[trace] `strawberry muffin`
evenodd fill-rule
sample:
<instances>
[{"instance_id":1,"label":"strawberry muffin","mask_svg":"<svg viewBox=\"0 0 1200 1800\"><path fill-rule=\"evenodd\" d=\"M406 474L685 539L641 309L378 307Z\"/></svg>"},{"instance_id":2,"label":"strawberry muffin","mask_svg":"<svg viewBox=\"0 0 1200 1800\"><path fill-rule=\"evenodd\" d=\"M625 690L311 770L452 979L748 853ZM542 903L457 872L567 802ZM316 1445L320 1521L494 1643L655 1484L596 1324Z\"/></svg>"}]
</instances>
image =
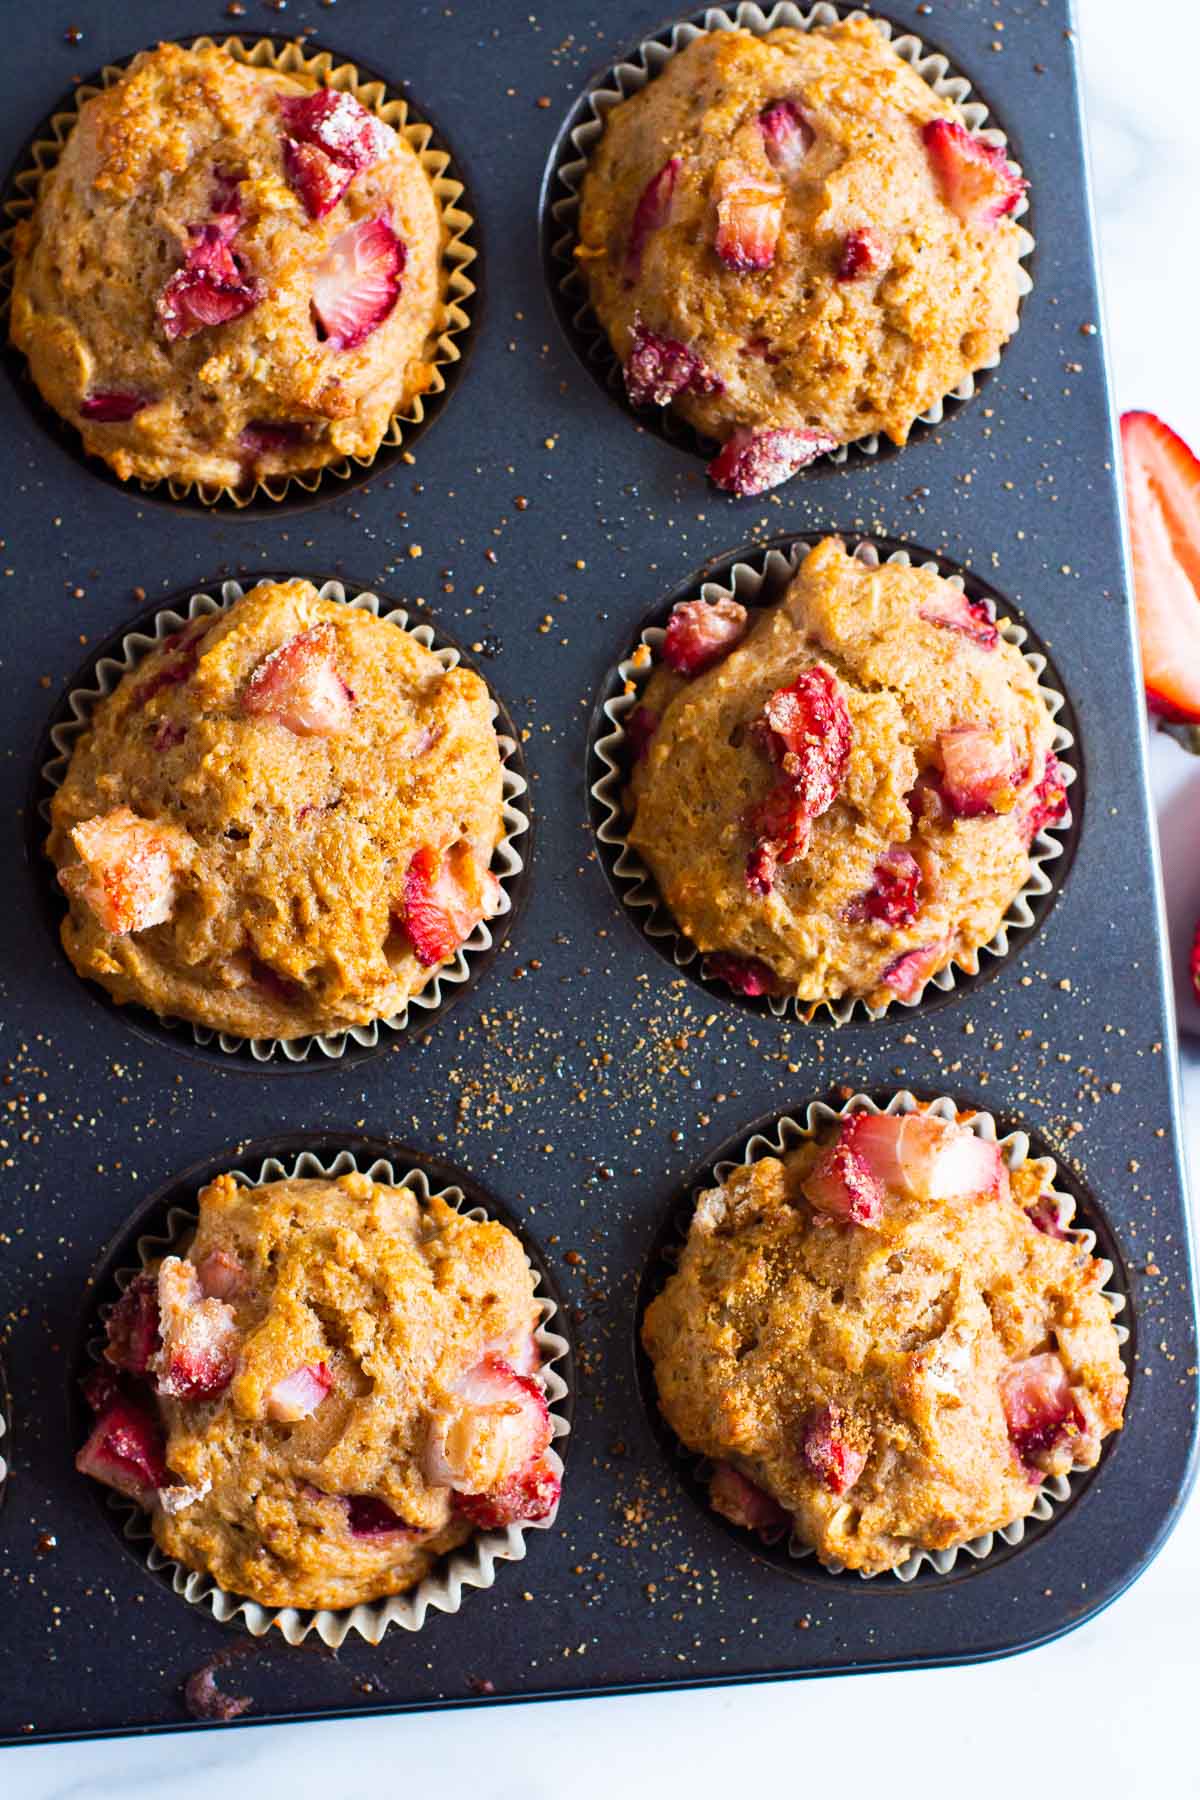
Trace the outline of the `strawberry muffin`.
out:
<instances>
[{"instance_id":1,"label":"strawberry muffin","mask_svg":"<svg viewBox=\"0 0 1200 1800\"><path fill-rule=\"evenodd\" d=\"M1064 773L1053 752L1054 728L1030 664L1001 635L989 609L935 572L899 564L869 565L829 537L808 553L780 603L750 611L729 598L676 605L626 734L635 758L627 794L629 843L645 863L681 932L708 957L705 970L743 994L792 996L809 1005L858 998L877 1008L915 999L932 975L954 962L971 967L1031 875L1030 848L1037 833L1066 816Z\"/></svg>"},{"instance_id":2,"label":"strawberry muffin","mask_svg":"<svg viewBox=\"0 0 1200 1800\"><path fill-rule=\"evenodd\" d=\"M439 1196L423 1205L410 1189L382 1186L355 1172L335 1179L286 1179L249 1189L223 1174L199 1194L199 1224L190 1242L134 1278L108 1317L105 1357L83 1384L96 1420L76 1467L149 1510L159 1549L229 1591L269 1607L340 1608L403 1592L476 1530L545 1520L559 1501L561 1463L550 1449L552 1426L541 1382L534 1277L518 1239L500 1223L465 1218Z\"/></svg>"},{"instance_id":3,"label":"strawberry muffin","mask_svg":"<svg viewBox=\"0 0 1200 1800\"><path fill-rule=\"evenodd\" d=\"M414 636L362 609L323 598L303 579L262 584L221 613L201 616L161 642L96 705L53 798L47 850L69 903L61 940L78 973L100 983L118 1003L137 1002L160 1015L243 1037L287 1039L344 1029L401 1012L504 898L489 865L504 831L500 748L487 686L474 671L444 667Z\"/></svg>"},{"instance_id":4,"label":"strawberry muffin","mask_svg":"<svg viewBox=\"0 0 1200 1800\"><path fill-rule=\"evenodd\" d=\"M349 93L318 87L304 78L246 65L221 48L187 49L168 43L138 56L120 80L83 104L58 162L41 183L35 211L16 231L11 334L45 400L121 478L170 478L211 487L243 488L267 476L313 471L342 458L373 456L391 420L431 384L434 345L443 321L443 224L432 184L412 146Z\"/></svg>"},{"instance_id":5,"label":"strawberry muffin","mask_svg":"<svg viewBox=\"0 0 1200 1800\"><path fill-rule=\"evenodd\" d=\"M1046 1183L1053 1165L1029 1161L1009 1171L999 1146L971 1131L967 1114L952 1122L920 1109L906 1114L851 1113L793 1151L740 1166L700 1198L677 1270L647 1310L642 1333L665 1417L684 1445L712 1461L710 1504L733 1523L813 1550L823 1564L873 1573L901 1566L916 1552L950 1550L1028 1515L1046 1478L1095 1465L1105 1436L1120 1429L1128 1384L1103 1284L1110 1270L1065 1231L1068 1206Z\"/></svg>"},{"instance_id":6,"label":"strawberry muffin","mask_svg":"<svg viewBox=\"0 0 1200 1800\"><path fill-rule=\"evenodd\" d=\"M698 36L638 92L611 109L582 186L578 258L596 314L623 366L628 398L638 407L669 406L700 433L722 443L708 473L718 486L737 495L759 495L827 451L877 432L903 445L915 420L975 371L992 363L1017 324L1022 234L1011 218L1027 185L1002 152L969 132L959 113L904 62L876 24L861 15L818 29L720 30Z\"/></svg>"}]
</instances>

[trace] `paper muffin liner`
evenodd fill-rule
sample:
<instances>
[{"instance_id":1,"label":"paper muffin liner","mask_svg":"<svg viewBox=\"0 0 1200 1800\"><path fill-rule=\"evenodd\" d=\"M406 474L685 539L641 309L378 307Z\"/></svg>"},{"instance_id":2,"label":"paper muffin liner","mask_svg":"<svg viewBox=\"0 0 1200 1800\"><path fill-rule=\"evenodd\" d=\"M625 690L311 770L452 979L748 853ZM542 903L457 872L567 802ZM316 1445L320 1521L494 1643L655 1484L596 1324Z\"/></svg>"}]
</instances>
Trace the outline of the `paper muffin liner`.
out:
<instances>
[{"instance_id":1,"label":"paper muffin liner","mask_svg":"<svg viewBox=\"0 0 1200 1800\"><path fill-rule=\"evenodd\" d=\"M434 132L402 95L390 93L384 81L363 74L354 63L337 60L330 52L306 49L299 41L202 36L180 41L195 49L221 48L246 65L312 80L318 85L352 93L371 113L396 130L415 152L434 190L444 233L442 318L424 352L433 369L433 383L404 410L394 413L380 445L369 456L344 456L315 470L266 476L247 486L189 481L180 477L132 478L121 487L172 500L198 500L209 507L225 502L240 510L257 500L282 501L294 486L314 497L325 477L348 482L357 471L368 472L382 450L402 447L405 431L423 425L428 401L446 391L449 372L463 357L458 340L471 324L470 309L477 287L467 272L479 254L471 241L476 219L464 205L464 184L453 174L451 154L436 142ZM28 146L28 163L13 176L3 210L7 224L0 232L0 322L6 337L13 275L13 234L18 223L33 214L44 176L56 166L83 103L123 78L133 57L104 67L95 81L78 85L68 103L49 117L45 134ZM104 462L87 454L76 429L77 449L86 462Z\"/></svg>"},{"instance_id":2,"label":"paper muffin liner","mask_svg":"<svg viewBox=\"0 0 1200 1800\"><path fill-rule=\"evenodd\" d=\"M654 668L654 658L665 636L665 627L651 626L642 631L637 650L617 666L622 689L601 708L614 730L594 740L594 753L606 772L589 787L598 814L597 837L614 855L611 865L613 884L641 932L670 952L677 967L707 984L706 992L733 993L703 968L707 957L682 932L658 892L652 874L628 842L623 793L631 763L624 729ZM1009 932L1037 924L1033 906L1051 893L1054 885L1046 869L1065 853L1062 836L1072 825L1070 806L1061 822L1036 836L1029 851L1030 873L989 942L958 957L927 980L911 999L894 999L880 1008L857 996L811 1002L792 996L763 996L774 1016L842 1025L859 1018L877 1022L896 1005L910 1011L921 1004L931 989L947 995L955 988L957 970L971 977L979 973L981 952L1000 960L1010 952ZM698 596L708 602L731 597L749 608L776 604L812 545L798 538L786 552L777 548L734 563L726 584L710 580L701 585ZM1029 631L1013 620L998 616L990 598L981 595L1004 641L1019 649L1038 680L1038 693L1054 725L1053 752L1062 762L1064 784L1069 790L1078 773L1067 757L1076 739L1058 717L1066 702L1059 690L1045 684L1046 657L1026 647ZM854 540L853 554L870 567L880 565L880 548L872 539ZM912 567L909 552L895 549L883 561ZM945 576L948 585L966 590L962 576ZM940 574L938 563L930 559L916 566Z\"/></svg>"},{"instance_id":3,"label":"paper muffin liner","mask_svg":"<svg viewBox=\"0 0 1200 1800\"><path fill-rule=\"evenodd\" d=\"M723 1185L738 1166L751 1164L766 1156L782 1156L854 1112L901 1114L923 1110L940 1119L965 1124L981 1139L997 1143L1010 1172L1027 1163L1039 1173L1044 1192L1052 1196L1057 1206L1057 1222L1070 1241L1091 1256L1098 1244L1094 1231L1073 1224L1075 1198L1053 1188L1059 1167L1052 1157L1032 1157L1029 1135L1020 1129L999 1138L994 1117L985 1111L972 1111L968 1118L960 1118L958 1104L946 1095L925 1102L903 1089L882 1107L866 1094L856 1093L837 1109L822 1101L810 1103L801 1120L789 1114L779 1115L770 1134L755 1132L747 1139L740 1158L724 1159L712 1165L711 1178L695 1188L677 1221L679 1234L672 1252L681 1253L700 1194L713 1185ZM895 1569L874 1572L854 1571L863 1582L892 1578L910 1584L926 1565L939 1576L951 1572L961 1554L979 1563L1001 1545L1015 1547L1023 1542L1029 1520L1045 1524L1071 1496L1073 1478L1092 1471L1077 1465L1068 1475L1045 1478L1029 1513L1002 1527L945 1550L918 1550ZM1104 1299L1108 1305L1120 1347L1128 1344L1130 1332L1118 1319L1126 1306L1126 1295L1113 1285L1115 1270L1109 1259L1100 1256ZM814 1549L792 1536L785 1545L788 1557L797 1563L814 1559ZM698 1474L710 1465L680 1443L679 1454ZM833 1575L847 1574L844 1564L819 1565Z\"/></svg>"},{"instance_id":4,"label":"paper muffin liner","mask_svg":"<svg viewBox=\"0 0 1200 1800\"><path fill-rule=\"evenodd\" d=\"M222 1589L209 1574L189 1569L161 1551L153 1538L148 1514L129 1499L110 1491L104 1496L109 1510L120 1516L122 1536L153 1573L168 1578L175 1593L193 1605L208 1609L219 1623L240 1625L256 1639L275 1629L292 1646L315 1634L328 1648L337 1649L352 1632L376 1646L391 1627L419 1632L430 1612L458 1613L466 1590L492 1587L499 1563L523 1561L527 1552L525 1533L548 1530L555 1524L559 1504L542 1520L477 1532L460 1547L445 1554L426 1577L403 1593L341 1609L272 1608ZM359 1172L381 1185L410 1188L424 1206L436 1193L467 1218L480 1223L494 1216L483 1206L466 1207L464 1191L452 1185L434 1191L421 1167L398 1171L388 1158L377 1158L364 1168L350 1151L342 1151L326 1164L308 1150L285 1162L269 1156L253 1173L237 1169L231 1172L242 1185L253 1188L284 1179L330 1177ZM569 1436L570 1422L558 1409L570 1392L560 1365L570 1353L567 1339L549 1328L558 1311L555 1301L534 1289L541 1316L534 1334L543 1356L538 1378L550 1409L553 1443ZM178 1251L196 1227L199 1215L193 1210L171 1207L163 1234L145 1234L136 1241L137 1265L117 1269L115 1279L120 1292L148 1265ZM88 1355L99 1364L104 1340L98 1336L88 1344ZM561 1480L563 1470L561 1457L552 1448L548 1456Z\"/></svg>"},{"instance_id":5,"label":"paper muffin liner","mask_svg":"<svg viewBox=\"0 0 1200 1800\"><path fill-rule=\"evenodd\" d=\"M755 3L710 8L697 18L682 20L643 40L586 94L586 117L568 132L557 151L550 185L561 193L549 206L555 232L549 247L558 293L585 362L614 397L622 395L623 370L591 305L586 282L574 257L584 176L612 108L645 87L672 57L708 32L741 28L760 36L783 26L803 30L833 25L848 17L865 17L938 96L955 103L967 128L987 144L1007 149L1007 134L988 122L989 110L978 97L971 99L972 85L942 54L927 51L920 38L909 32L898 34L887 19L826 3L799 6L786 0L765 10ZM717 446L666 407L639 409L637 418L672 441L709 457ZM930 407L915 421L930 427L943 423L947 401L964 402L976 392L975 375L970 375ZM1021 226L1017 277L1019 302L1032 290L1032 279L1025 264L1036 244L1029 231ZM822 460L843 465L851 448L870 457L879 453L879 434L871 434L826 454ZM1012 217L1019 220L1029 209L1024 192ZM981 365L977 373L998 367L1002 351Z\"/></svg>"},{"instance_id":6,"label":"paper muffin liner","mask_svg":"<svg viewBox=\"0 0 1200 1800\"><path fill-rule=\"evenodd\" d=\"M401 1033L408 1027L413 1009L433 1014L453 990L473 978L472 959L491 950L495 941L488 919L482 919L449 962L395 1014L333 1032L287 1039L243 1037L151 1013L161 1025L189 1033L196 1044L235 1055L245 1047L255 1062L264 1063L277 1055L294 1064L321 1057L337 1062L352 1044L368 1050L380 1047L384 1032ZM203 590L191 595L185 612L167 609L155 615L153 632L135 631L123 638L120 656L102 656L93 669L94 686L72 690L67 697L71 717L51 728L50 737L55 753L41 768L42 787L49 791L38 805L42 821L49 823L51 797L63 781L76 743L89 727L96 707L154 646L195 619L218 615L250 591L233 579L223 582L219 601ZM494 919L509 917L515 905L511 886L526 867L515 841L530 830L530 819L520 804L529 787L516 765L518 747L515 738L497 733L502 767L502 816L504 832L493 853L493 870L500 884L501 898ZM355 592L352 598L339 580L328 580L319 587L319 597L363 610L409 633L449 671L463 660L457 648L438 645L434 628L424 623L409 627L409 614L403 607L384 611L380 597L371 591ZM499 707L492 700L492 721L499 717Z\"/></svg>"}]
</instances>

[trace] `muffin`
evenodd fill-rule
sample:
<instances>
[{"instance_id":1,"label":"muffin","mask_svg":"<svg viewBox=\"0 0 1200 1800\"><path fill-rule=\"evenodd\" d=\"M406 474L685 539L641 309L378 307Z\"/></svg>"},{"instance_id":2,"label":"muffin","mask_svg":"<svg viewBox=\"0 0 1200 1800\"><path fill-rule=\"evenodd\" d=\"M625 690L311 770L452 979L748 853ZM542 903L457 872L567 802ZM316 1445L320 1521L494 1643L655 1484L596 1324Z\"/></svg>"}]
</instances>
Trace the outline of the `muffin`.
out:
<instances>
[{"instance_id":1,"label":"muffin","mask_svg":"<svg viewBox=\"0 0 1200 1800\"><path fill-rule=\"evenodd\" d=\"M1066 1205L1047 1184L1054 1165L1030 1161L1008 1170L999 1144L972 1133L964 1113L956 1123L920 1109L907 1114L850 1113L793 1151L740 1166L699 1200L677 1271L645 1312L642 1334L664 1416L684 1445L712 1461L710 1503L732 1522L812 1549L823 1564L871 1573L898 1567L917 1552L949 1550L1025 1517L1047 1478L1095 1465L1104 1437L1120 1428L1128 1385L1103 1284L1110 1270L1065 1231Z\"/></svg>"},{"instance_id":2,"label":"muffin","mask_svg":"<svg viewBox=\"0 0 1200 1800\"><path fill-rule=\"evenodd\" d=\"M118 475L242 489L270 476L314 471L345 457L373 456L392 418L431 385L435 339L443 321L443 223L431 181L411 145L353 96L271 68L250 67L218 47L188 49L167 42L138 56L120 80L84 102L60 156L41 184L34 212L15 233L11 336L44 399Z\"/></svg>"},{"instance_id":3,"label":"muffin","mask_svg":"<svg viewBox=\"0 0 1200 1800\"><path fill-rule=\"evenodd\" d=\"M519 1240L501 1224L464 1217L439 1196L422 1205L410 1188L382 1186L357 1172L334 1179L285 1179L251 1189L222 1174L199 1194L199 1224L189 1242L135 1277L107 1318L105 1357L84 1382L96 1421L76 1466L150 1511L155 1541L164 1554L267 1607L342 1608L405 1591L476 1530L544 1520L558 1503L560 1463L549 1448L553 1428L541 1384L534 1278Z\"/></svg>"},{"instance_id":4,"label":"muffin","mask_svg":"<svg viewBox=\"0 0 1200 1800\"><path fill-rule=\"evenodd\" d=\"M1037 833L1066 816L1064 773L1053 752L1054 728L1030 664L1001 634L987 607L932 570L891 563L873 567L829 537L808 553L779 603L749 611L731 598L678 604L625 733L634 757L627 795L628 842L645 863L680 931L709 958L705 969L741 993L793 996L810 1005L856 997L877 1008L915 999L932 975L954 962L973 968L978 947L990 941L1031 873L1030 848Z\"/></svg>"},{"instance_id":5,"label":"muffin","mask_svg":"<svg viewBox=\"0 0 1200 1800\"><path fill-rule=\"evenodd\" d=\"M594 310L621 364L634 406L669 406L700 433L723 444L708 472L717 485L740 496L762 493L826 451L878 432L903 445L915 420L996 356L1017 325L1023 234L1011 218L1027 185L1002 151L968 132L957 107L937 94L897 53L875 22L859 16L812 30L706 32L668 59L655 79L610 110L582 186L577 256Z\"/></svg>"},{"instance_id":6,"label":"muffin","mask_svg":"<svg viewBox=\"0 0 1200 1800\"><path fill-rule=\"evenodd\" d=\"M224 611L199 617L155 646L95 707L53 797L47 851L69 903L61 940L78 973L100 983L118 1003L136 1002L163 1016L243 1037L285 1039L340 1030L401 1012L504 900L490 864L503 830L501 755L487 685L471 670L444 667L413 635L363 609L321 598L307 581L264 582Z\"/></svg>"}]
</instances>

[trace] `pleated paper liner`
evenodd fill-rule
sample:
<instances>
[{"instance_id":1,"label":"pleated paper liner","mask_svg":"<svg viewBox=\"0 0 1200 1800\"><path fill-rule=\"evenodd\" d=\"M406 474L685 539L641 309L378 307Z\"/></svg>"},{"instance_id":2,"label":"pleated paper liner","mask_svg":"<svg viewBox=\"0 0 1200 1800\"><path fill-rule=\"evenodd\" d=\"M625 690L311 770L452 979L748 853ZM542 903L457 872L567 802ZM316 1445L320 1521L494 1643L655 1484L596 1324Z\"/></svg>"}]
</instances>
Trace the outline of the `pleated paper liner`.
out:
<instances>
[{"instance_id":1,"label":"pleated paper liner","mask_svg":"<svg viewBox=\"0 0 1200 1800\"><path fill-rule=\"evenodd\" d=\"M852 1112L907 1113L923 1105L932 1115L954 1121L960 1104L949 1096L919 1098L907 1090L878 1098L858 1092L842 1104L814 1101L799 1115L779 1114L733 1140L673 1207L654 1239L639 1287L637 1306L637 1368L642 1399L653 1434L682 1487L713 1523L756 1557L790 1576L834 1585L848 1593L868 1591L860 1583L887 1590L895 1581L907 1586L920 1578L922 1585L953 1575L957 1579L990 1558L1011 1554L1042 1535L1104 1466L1121 1434L1106 1439L1099 1464L1093 1469L1073 1469L1068 1476L1044 1479L1029 1515L944 1551L917 1550L895 1570L872 1574L821 1565L809 1546L794 1537L767 1542L724 1519L709 1506L707 1484L712 1465L682 1444L659 1411L653 1368L639 1340L644 1311L676 1269L701 1192L723 1183L738 1165L784 1154ZM978 1110L968 1122L977 1136L998 1143L1010 1171L1027 1162L1037 1168L1045 1188L1057 1202L1059 1224L1071 1241L1091 1255L1098 1247L1104 1271L1103 1295L1113 1318L1127 1374L1135 1364L1132 1314L1126 1323L1127 1286L1117 1250L1099 1208L1078 1180L1048 1155L1040 1155L1026 1130L1014 1129L1001 1136L994 1116Z\"/></svg>"},{"instance_id":2,"label":"pleated paper liner","mask_svg":"<svg viewBox=\"0 0 1200 1800\"><path fill-rule=\"evenodd\" d=\"M90 1284L88 1311L73 1369L71 1399L78 1443L87 1435L89 1415L78 1393L78 1379L102 1358L102 1319L131 1279L149 1263L180 1250L197 1223L197 1190L236 1162L235 1177L249 1188L292 1177L334 1177L357 1170L383 1185L410 1188L423 1204L438 1194L467 1218L498 1220L519 1238L535 1277L541 1316L535 1335L544 1356L540 1377L550 1409L556 1450L550 1453L562 1475L561 1450L571 1429L573 1362L569 1340L551 1325L566 1320L539 1248L508 1212L468 1177L441 1161L381 1140L296 1133L274 1145L251 1145L179 1176L145 1206L108 1249ZM109 1526L137 1561L189 1603L209 1611L221 1625L236 1625L258 1638L273 1630L294 1646L312 1635L334 1650L352 1633L377 1645L391 1627L416 1633L431 1612L457 1614L468 1590L490 1588L502 1563L522 1561L527 1554L526 1533L552 1529L558 1508L542 1521L477 1532L407 1592L343 1609L270 1608L220 1588L211 1576L186 1568L157 1549L146 1513L127 1499L92 1483Z\"/></svg>"},{"instance_id":3,"label":"pleated paper liner","mask_svg":"<svg viewBox=\"0 0 1200 1800\"><path fill-rule=\"evenodd\" d=\"M43 176L56 165L83 102L121 78L134 57L109 65L79 85L39 127L20 154L5 185L0 234L0 334L4 341L4 360L20 396L42 428L48 430L82 468L133 499L249 518L306 510L321 501L348 493L390 470L443 409L473 341L473 304L477 291L475 221L470 200L442 132L404 96L359 64L312 45L250 33L232 37L186 36L176 41L190 48L220 47L250 66L305 77L325 86L351 93L410 144L430 178L440 210L445 238L442 254L444 277L442 320L425 353L434 370L433 386L392 418L379 449L368 457L346 456L317 470L266 477L247 487L192 482L179 478L121 480L101 458L87 454L78 431L43 401L30 376L23 356L7 340L13 269L12 239L16 225L33 211Z\"/></svg>"},{"instance_id":4,"label":"pleated paper liner","mask_svg":"<svg viewBox=\"0 0 1200 1800\"><path fill-rule=\"evenodd\" d=\"M1037 678L1039 693L1054 723L1054 751L1076 805L1058 825L1037 835L1030 851L1030 875L992 939L933 976L914 998L876 1007L854 997L811 1002L785 996L749 997L735 994L723 981L707 974L705 958L682 932L660 897L650 871L628 842L623 796L631 765L624 727L650 676L673 604L697 595L709 601L731 596L750 608L777 604L808 550L830 533L813 532L776 539L769 548L755 545L715 566L708 580L695 578L658 609L637 640L635 650L610 671L592 718L588 770L590 808L602 862L614 893L630 920L660 954L713 995L755 1013L826 1026L906 1019L919 1007L924 1014L995 972L1004 958L1027 942L1043 922L1069 868L1077 833L1079 774L1072 713L1045 652L1031 630L1013 617L1007 600L981 578L943 558L887 538L870 539L844 534L855 555L873 567L881 560L932 569L986 605L1005 641L1019 648Z\"/></svg>"},{"instance_id":5,"label":"pleated paper liner","mask_svg":"<svg viewBox=\"0 0 1200 1800\"><path fill-rule=\"evenodd\" d=\"M87 990L132 1029L157 1045L191 1052L225 1067L249 1067L275 1072L352 1065L384 1050L391 1040L424 1032L490 967L509 932L526 890L528 844L517 846L530 832L525 764L517 729L489 683L502 764L504 835L494 851L492 868L501 886L501 909L491 921L483 919L456 953L397 1014L337 1031L289 1039L245 1038L179 1020L160 1018L140 1006L116 1004L97 983L86 981ZM59 927L66 907L44 844L53 792L62 784L75 743L87 729L94 709L155 644L197 618L215 615L243 596L243 585L230 579L220 585L218 598L205 591L186 593L167 605L148 612L92 653L55 707L35 760L31 800L26 810L27 853L37 881L42 910L60 955ZM393 606L386 597L341 581L316 579L321 597L366 610L406 631L435 654L446 671L461 663L474 667L454 643L417 608ZM261 575L255 585L288 577Z\"/></svg>"},{"instance_id":6,"label":"pleated paper liner","mask_svg":"<svg viewBox=\"0 0 1200 1800\"><path fill-rule=\"evenodd\" d=\"M804 29L831 25L847 17L866 15L897 52L938 95L955 103L966 126L988 144L1007 147L1006 133L989 123L989 110L972 91L972 83L913 33L900 32L886 18L822 1L802 7L786 0L766 10L755 4L711 8L664 27L594 78L576 101L554 142L543 180L541 202L541 244L544 269L551 300L567 340L595 382L642 427L708 461L720 447L665 407L633 408L625 393L621 366L593 309L575 255L581 192L587 166L612 108L646 86L670 58L707 32L742 28L760 36L780 27ZM983 374L999 365L998 355L922 414L916 426L935 428L960 404L974 396ZM811 467L897 452L898 448L874 433L827 454ZM1018 274L1020 298L1025 299L1033 285L1026 263L1035 246L1033 238L1022 225ZM1014 216L1020 219L1029 209L1024 194Z\"/></svg>"}]
</instances>

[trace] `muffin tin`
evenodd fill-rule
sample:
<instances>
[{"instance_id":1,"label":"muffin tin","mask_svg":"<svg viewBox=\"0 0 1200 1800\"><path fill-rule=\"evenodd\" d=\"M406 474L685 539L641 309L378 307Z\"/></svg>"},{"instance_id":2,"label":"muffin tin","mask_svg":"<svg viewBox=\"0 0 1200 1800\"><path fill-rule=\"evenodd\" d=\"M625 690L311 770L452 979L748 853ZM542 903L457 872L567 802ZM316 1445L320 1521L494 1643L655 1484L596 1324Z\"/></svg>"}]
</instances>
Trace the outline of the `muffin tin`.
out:
<instances>
[{"instance_id":1,"label":"muffin tin","mask_svg":"<svg viewBox=\"0 0 1200 1800\"><path fill-rule=\"evenodd\" d=\"M563 0L544 19L481 4L396 10L384 0L292 0L286 27L379 74L443 127L471 197L488 306L450 413L353 493L329 491L302 517L287 507L207 514L116 493L90 463L69 459L13 389L4 392L5 815L14 834L4 997L0 1306L11 1411L1 1535L0 1738L10 1742L185 1726L185 1681L231 1644L250 1719L314 1717L973 1660L1043 1642L1098 1612L1144 1568L1177 1517L1193 1474L1197 1358L1191 1256L1135 661L1067 0L1010 11L1006 0L902 0L878 9L973 81L1032 181L1038 240L1020 331L980 391L892 455L816 465L761 501L737 502L706 487L698 459L605 401L556 326L553 283L537 252L560 136L590 79L663 25L660 0L627 0L605 11ZM560 1290L575 1355L576 1408L559 1519L457 1614L339 1650L233 1635L130 1557L89 1483L74 1475L76 1346L100 1296L89 1283L105 1244L137 1232L147 1196L304 1129L328 1152L370 1137L453 1166L513 1215ZM20 818L56 692L85 655L176 595L281 570L365 585L430 618L485 668L523 736L538 830L527 904L491 965L432 1030L284 1084L132 1025L86 990L46 939L34 821ZM980 575L1029 627L1049 655L1076 733L1073 863L1033 933L938 1003L839 1028L759 1014L697 987L630 927L607 883L589 820L588 720L645 618L745 549L833 529L926 549ZM1132 1385L1126 1427L1063 1505L1003 1552L904 1584L780 1566L696 1506L639 1381L634 1350L640 1296L674 1216L725 1145L817 1099L953 1096L1035 1136L1121 1275ZM219 0L139 0L88 16L82 45L65 42L75 15L57 1L9 20L1 146L9 163L73 80L152 41L227 28Z\"/></svg>"}]
</instances>

